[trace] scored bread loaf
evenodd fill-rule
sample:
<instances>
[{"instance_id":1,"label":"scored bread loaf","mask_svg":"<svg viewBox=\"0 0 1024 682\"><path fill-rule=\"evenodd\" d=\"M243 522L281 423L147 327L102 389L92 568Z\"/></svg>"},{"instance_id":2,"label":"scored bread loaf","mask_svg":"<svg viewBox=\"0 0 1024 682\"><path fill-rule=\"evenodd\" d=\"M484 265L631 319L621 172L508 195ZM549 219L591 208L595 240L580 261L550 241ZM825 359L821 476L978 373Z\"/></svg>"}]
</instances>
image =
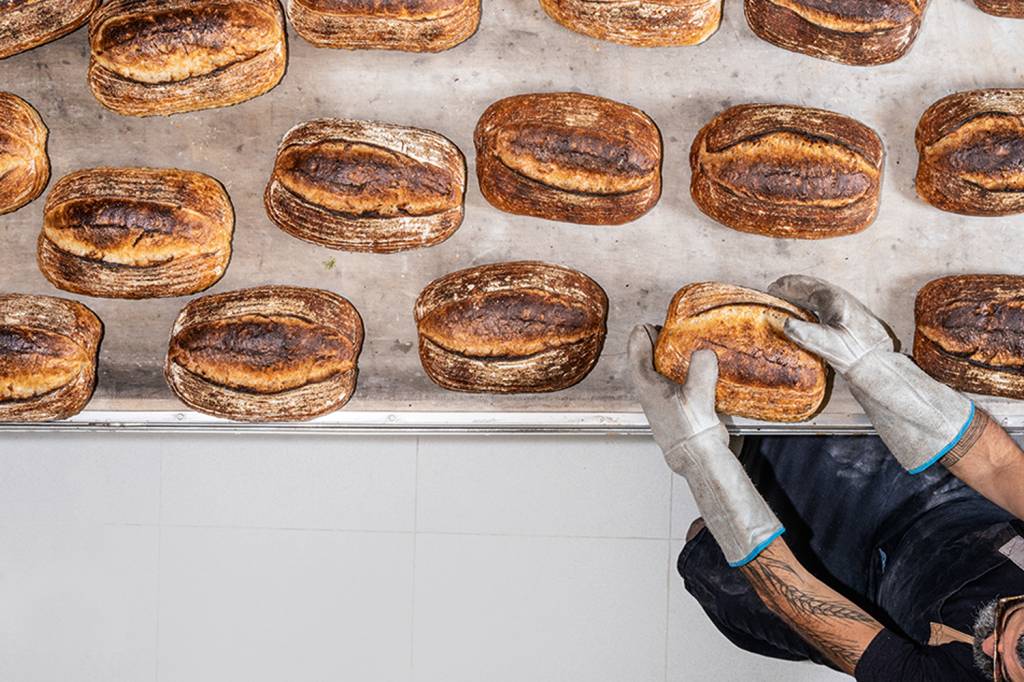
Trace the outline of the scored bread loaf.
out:
<instances>
[{"instance_id":1,"label":"scored bread loaf","mask_svg":"<svg viewBox=\"0 0 1024 682\"><path fill-rule=\"evenodd\" d=\"M566 28L588 36L621 44L644 47L682 46L699 44L711 36L719 27L722 10L722 0L596 0L540 0L541 6L550 17Z\"/></svg>"},{"instance_id":2,"label":"scored bread loaf","mask_svg":"<svg viewBox=\"0 0 1024 682\"><path fill-rule=\"evenodd\" d=\"M81 27L99 4L99 0L3 0L0 4L0 59L31 49L59 38Z\"/></svg>"},{"instance_id":3,"label":"scored bread loaf","mask_svg":"<svg viewBox=\"0 0 1024 682\"><path fill-rule=\"evenodd\" d=\"M881 139L872 129L849 117L827 111L794 106L750 104L728 108L703 127L693 143L690 156L692 197L700 210L717 221L736 230L775 237L817 239L849 235L866 229L876 217L880 198L884 153Z\"/></svg>"},{"instance_id":4,"label":"scored bread loaf","mask_svg":"<svg viewBox=\"0 0 1024 682\"><path fill-rule=\"evenodd\" d=\"M35 200L43 191L50 177L50 167L46 148L48 131L37 111L24 100L10 93L0 92L0 214L10 213Z\"/></svg>"},{"instance_id":5,"label":"scored bread loaf","mask_svg":"<svg viewBox=\"0 0 1024 682\"><path fill-rule=\"evenodd\" d=\"M663 329L656 343L654 360L657 371L678 383L685 383L691 354L696 350L711 349L717 354L719 366L719 378L716 391L716 410L727 414L774 422L802 422L819 411L824 402L827 383L826 366L821 359L803 350L785 336L783 328L787 318L816 321L811 314L785 301L761 292L727 284L705 282L687 285L678 291L671 302Z\"/></svg>"},{"instance_id":6,"label":"scored bread loaf","mask_svg":"<svg viewBox=\"0 0 1024 682\"><path fill-rule=\"evenodd\" d=\"M335 249L388 253L437 244L451 236L462 223L465 182L465 160L455 144L435 132L383 123L333 119L324 119L301 124L287 133L279 148L273 172L263 199L269 218L283 230L301 239Z\"/></svg>"},{"instance_id":7,"label":"scored bread loaf","mask_svg":"<svg viewBox=\"0 0 1024 682\"><path fill-rule=\"evenodd\" d=\"M358 357L363 343L363 324L357 311L345 298L324 290L283 286L266 286L201 297L190 302L175 320L165 366L165 376L172 391L189 407L205 413L237 421L272 422L306 420L337 410L348 402L356 386Z\"/></svg>"},{"instance_id":8,"label":"scored bread loaf","mask_svg":"<svg viewBox=\"0 0 1024 682\"><path fill-rule=\"evenodd\" d=\"M85 305L65 299L46 296L7 294L0 296L0 422L25 422L64 419L79 413L89 401L95 387L98 351L102 333L102 323Z\"/></svg>"},{"instance_id":9,"label":"scored bread loaf","mask_svg":"<svg viewBox=\"0 0 1024 682\"><path fill-rule=\"evenodd\" d=\"M215 2L197 2L193 0L111 0L102 5L90 18L91 57L89 71L90 88L101 104L117 113L134 116L165 115L233 105L263 94L276 86L284 74L286 65L286 44L283 12L277 0L219 0Z\"/></svg>"},{"instance_id":10,"label":"scored bread loaf","mask_svg":"<svg viewBox=\"0 0 1024 682\"><path fill-rule=\"evenodd\" d=\"M524 261L484 265L452 273L430 283L418 297L415 308L421 362L428 376L443 388L460 391L498 393L529 393L559 391L580 382L591 370L599 358L605 340L608 299L598 284L582 273L557 265Z\"/></svg>"},{"instance_id":11,"label":"scored bread loaf","mask_svg":"<svg viewBox=\"0 0 1024 682\"><path fill-rule=\"evenodd\" d=\"M989 14L996 16L1012 18L1024 18L1024 0L975 0L975 4L983 11Z\"/></svg>"},{"instance_id":12,"label":"scored bread loaf","mask_svg":"<svg viewBox=\"0 0 1024 682\"><path fill-rule=\"evenodd\" d=\"M502 99L488 107L475 129L476 171L483 196L494 206L507 212L559 221L599 225L616 225L635 220L655 206L660 196L662 149L660 133L652 120L639 109L596 96L575 93L525 94Z\"/></svg>"},{"instance_id":13,"label":"scored bread loaf","mask_svg":"<svg viewBox=\"0 0 1024 682\"><path fill-rule=\"evenodd\" d=\"M230 200L218 181L202 173L172 169L130 168L97 168L78 171L60 179L47 197L37 255L40 270L57 288L91 296L134 299L188 295L210 287L222 277L230 260L234 215Z\"/></svg>"}]
</instances>

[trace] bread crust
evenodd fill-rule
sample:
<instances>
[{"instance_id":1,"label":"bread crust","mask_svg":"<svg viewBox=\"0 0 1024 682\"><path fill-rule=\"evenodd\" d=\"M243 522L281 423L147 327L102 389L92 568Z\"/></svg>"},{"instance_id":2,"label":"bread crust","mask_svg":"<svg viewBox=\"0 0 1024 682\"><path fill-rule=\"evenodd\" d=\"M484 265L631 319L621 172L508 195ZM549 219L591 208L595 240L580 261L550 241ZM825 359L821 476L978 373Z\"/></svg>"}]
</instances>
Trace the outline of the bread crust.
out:
<instances>
[{"instance_id":1,"label":"bread crust","mask_svg":"<svg viewBox=\"0 0 1024 682\"><path fill-rule=\"evenodd\" d=\"M1011 18L1024 18L1024 0L975 0L975 4L983 11L987 13L995 16Z\"/></svg>"},{"instance_id":2,"label":"bread crust","mask_svg":"<svg viewBox=\"0 0 1024 682\"><path fill-rule=\"evenodd\" d=\"M540 262L521 261L491 264L462 270L445 276L429 284L418 297L414 311L419 337L419 353L424 370L435 383L449 390L484 393L529 393L558 391L579 383L592 369L600 356L606 334L607 296L597 283L579 271Z\"/></svg>"},{"instance_id":3,"label":"bread crust","mask_svg":"<svg viewBox=\"0 0 1024 682\"><path fill-rule=\"evenodd\" d=\"M655 347L655 368L662 374L679 383L685 383L691 354L696 350L709 349L717 353L719 364L719 379L716 392L716 410L727 414L774 422L797 422L809 419L823 407L827 384L827 369L822 360L798 347L784 335L783 326L787 318L816 321L813 315L785 301L757 291L727 284L704 282L687 285L678 291L671 302L664 326Z\"/></svg>"},{"instance_id":4,"label":"bread crust","mask_svg":"<svg viewBox=\"0 0 1024 682\"><path fill-rule=\"evenodd\" d=\"M961 214L983 216L999 216L1024 212L1024 89L987 89L960 92L941 99L926 110L917 127L915 139L919 155L919 163L915 184L918 196L939 209Z\"/></svg>"},{"instance_id":5,"label":"bread crust","mask_svg":"<svg viewBox=\"0 0 1024 682\"><path fill-rule=\"evenodd\" d=\"M7 294L0 296L0 422L32 422L65 419L79 413L91 398L96 382L97 357L103 329L99 318L82 304L66 299L44 296Z\"/></svg>"},{"instance_id":6,"label":"bread crust","mask_svg":"<svg viewBox=\"0 0 1024 682\"><path fill-rule=\"evenodd\" d=\"M688 46L702 43L717 31L721 20L722 0L595 0L540 0L541 6L550 17L566 28L591 37L621 44L642 47Z\"/></svg>"},{"instance_id":7,"label":"bread crust","mask_svg":"<svg viewBox=\"0 0 1024 682\"><path fill-rule=\"evenodd\" d=\"M87 22L90 15L99 4L99 0L8 0L4 7L0 8L0 59L20 53L57 39L79 28Z\"/></svg>"},{"instance_id":8,"label":"bread crust","mask_svg":"<svg viewBox=\"0 0 1024 682\"><path fill-rule=\"evenodd\" d=\"M50 168L47 149L48 130L37 111L26 101L10 93L0 91L0 215L15 211L38 198L47 185L50 175Z\"/></svg>"},{"instance_id":9,"label":"bread crust","mask_svg":"<svg viewBox=\"0 0 1024 682\"><path fill-rule=\"evenodd\" d=\"M690 150L691 194L700 211L732 229L773 237L819 239L855 234L867 228L877 216L885 154L880 137L870 128L849 117L823 110L783 105L749 104L731 107L714 118L699 132Z\"/></svg>"},{"instance_id":10,"label":"bread crust","mask_svg":"<svg viewBox=\"0 0 1024 682\"><path fill-rule=\"evenodd\" d=\"M877 65L895 61L906 54L915 41L929 0L884 0L869 2L858 0L744 0L744 8L748 24L759 37L779 47L822 59L853 65Z\"/></svg>"},{"instance_id":11,"label":"bread crust","mask_svg":"<svg viewBox=\"0 0 1024 682\"><path fill-rule=\"evenodd\" d=\"M287 7L289 20L299 35L309 42L320 47L349 49L384 49L417 52L440 52L456 46L469 39L478 30L481 14L481 0L288 0Z\"/></svg>"},{"instance_id":12,"label":"bread crust","mask_svg":"<svg viewBox=\"0 0 1024 682\"><path fill-rule=\"evenodd\" d=\"M283 12L277 0L217 0L198 4L188 0L112 0L102 5L92 16L89 29L91 52L89 75L90 88L102 105L122 115L139 116L165 115L233 105L263 94L275 87L284 75L287 58Z\"/></svg>"},{"instance_id":13,"label":"bread crust","mask_svg":"<svg viewBox=\"0 0 1024 682\"><path fill-rule=\"evenodd\" d=\"M301 124L286 134L279 148L273 172L264 195L264 205L271 220L283 230L300 239L338 250L390 253L435 245L449 238L463 222L466 176L465 161L459 149L447 138L430 131L376 122L334 119L322 119Z\"/></svg>"},{"instance_id":14,"label":"bread crust","mask_svg":"<svg viewBox=\"0 0 1024 682\"><path fill-rule=\"evenodd\" d=\"M915 304L914 360L922 369L935 378L958 390L1020 399L1024 397L1024 277L1011 275L981 275L973 274L939 278L928 283L919 291Z\"/></svg>"},{"instance_id":15,"label":"bread crust","mask_svg":"<svg viewBox=\"0 0 1024 682\"><path fill-rule=\"evenodd\" d=\"M341 409L355 392L359 356L364 336L362 320L354 306L342 297L324 290L283 286L266 286L201 297L190 302L181 312L173 326L164 375L172 391L190 408L219 417L245 422L277 422L306 420Z\"/></svg>"},{"instance_id":16,"label":"bread crust","mask_svg":"<svg viewBox=\"0 0 1024 682\"><path fill-rule=\"evenodd\" d=\"M476 169L481 191L490 204L506 212L566 222L597 225L618 225L635 220L655 206L661 194L662 142L656 124L639 109L603 98L579 93L551 93L513 96L494 103L486 110L475 129Z\"/></svg>"},{"instance_id":17,"label":"bread crust","mask_svg":"<svg viewBox=\"0 0 1024 682\"><path fill-rule=\"evenodd\" d=\"M174 169L129 168L97 168L78 171L61 178L48 196L44 210L44 224L38 240L37 261L44 276L59 289L90 296L134 299L180 296L199 292L215 284L223 275L230 261L234 214L228 195L217 180L201 173Z\"/></svg>"}]
</instances>

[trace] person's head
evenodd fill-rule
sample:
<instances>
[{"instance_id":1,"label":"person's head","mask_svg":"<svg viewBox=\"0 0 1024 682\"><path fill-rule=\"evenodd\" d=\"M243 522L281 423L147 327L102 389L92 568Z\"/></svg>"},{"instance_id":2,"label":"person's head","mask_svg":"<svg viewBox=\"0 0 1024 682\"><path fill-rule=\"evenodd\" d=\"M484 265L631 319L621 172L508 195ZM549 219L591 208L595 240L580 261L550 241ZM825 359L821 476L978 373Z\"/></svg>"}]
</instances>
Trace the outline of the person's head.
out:
<instances>
[{"instance_id":1,"label":"person's head","mask_svg":"<svg viewBox=\"0 0 1024 682\"><path fill-rule=\"evenodd\" d=\"M1010 599L995 600L982 608L976 618L974 629L974 658L976 665L992 679L1007 682L1024 682L1024 596Z\"/></svg>"}]
</instances>

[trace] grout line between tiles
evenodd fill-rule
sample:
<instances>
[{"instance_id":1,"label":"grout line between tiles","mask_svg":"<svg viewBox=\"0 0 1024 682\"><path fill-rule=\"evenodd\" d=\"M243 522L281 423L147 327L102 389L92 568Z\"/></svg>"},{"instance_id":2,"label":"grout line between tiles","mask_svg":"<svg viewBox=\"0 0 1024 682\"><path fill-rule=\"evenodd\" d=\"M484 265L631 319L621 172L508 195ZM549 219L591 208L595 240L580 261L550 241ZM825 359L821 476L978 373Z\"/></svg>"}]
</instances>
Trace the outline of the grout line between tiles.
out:
<instances>
[{"instance_id":1,"label":"grout line between tiles","mask_svg":"<svg viewBox=\"0 0 1024 682\"><path fill-rule=\"evenodd\" d=\"M415 679L415 647L416 613L417 552L418 540L418 507L419 473L420 438L416 437L414 465L413 528L412 569L411 573L412 577L411 604L410 612L411 616L409 650L409 660L410 680Z\"/></svg>"},{"instance_id":2,"label":"grout line between tiles","mask_svg":"<svg viewBox=\"0 0 1024 682\"><path fill-rule=\"evenodd\" d=\"M160 676L159 672L160 656L160 641L162 574L162 536L163 526L162 522L163 500L164 453L161 451L159 466L157 534L156 595L155 593L156 605L155 643L154 652L154 682L159 682Z\"/></svg>"}]
</instances>

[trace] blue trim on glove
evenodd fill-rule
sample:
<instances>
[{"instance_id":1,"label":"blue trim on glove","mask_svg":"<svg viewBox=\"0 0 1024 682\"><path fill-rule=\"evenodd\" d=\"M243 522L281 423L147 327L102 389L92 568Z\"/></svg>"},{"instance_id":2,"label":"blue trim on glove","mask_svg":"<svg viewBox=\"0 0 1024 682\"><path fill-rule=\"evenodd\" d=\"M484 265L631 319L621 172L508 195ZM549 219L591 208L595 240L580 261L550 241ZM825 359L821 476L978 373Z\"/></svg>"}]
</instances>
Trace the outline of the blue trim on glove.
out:
<instances>
[{"instance_id":1,"label":"blue trim on glove","mask_svg":"<svg viewBox=\"0 0 1024 682\"><path fill-rule=\"evenodd\" d=\"M785 527L781 527L771 535L768 539L757 545L754 550L743 559L738 562L730 562L729 565L732 568L739 568L744 566L753 561L762 552L776 539L782 535L785 531Z\"/></svg>"},{"instance_id":2,"label":"blue trim on glove","mask_svg":"<svg viewBox=\"0 0 1024 682\"><path fill-rule=\"evenodd\" d=\"M923 464L908 471L912 475L916 475L921 473L929 468L937 462L956 446L965 434L974 420L975 414L975 405L972 400L969 414L965 423L950 443L948 444L933 457Z\"/></svg>"}]
</instances>

